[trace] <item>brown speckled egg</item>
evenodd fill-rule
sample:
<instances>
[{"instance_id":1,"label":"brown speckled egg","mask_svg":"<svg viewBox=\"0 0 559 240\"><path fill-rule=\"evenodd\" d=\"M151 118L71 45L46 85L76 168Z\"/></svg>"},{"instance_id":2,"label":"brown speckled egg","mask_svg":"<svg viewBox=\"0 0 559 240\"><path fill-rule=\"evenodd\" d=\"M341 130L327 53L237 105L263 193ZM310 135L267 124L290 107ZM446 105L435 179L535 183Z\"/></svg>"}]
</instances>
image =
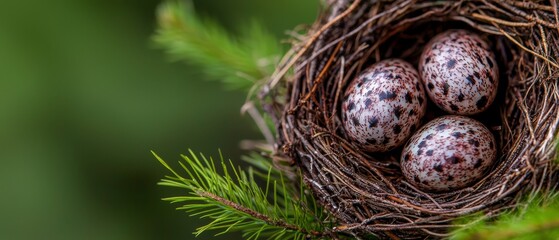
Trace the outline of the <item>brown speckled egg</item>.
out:
<instances>
[{"instance_id":1,"label":"brown speckled egg","mask_svg":"<svg viewBox=\"0 0 559 240\"><path fill-rule=\"evenodd\" d=\"M417 128L426 110L426 97L417 72L410 63L397 59L387 59L379 62L368 68L354 79L347 88L342 105L341 114L344 127L349 138L364 150L371 152L382 152L391 150L403 144Z\"/></svg>"},{"instance_id":2,"label":"brown speckled egg","mask_svg":"<svg viewBox=\"0 0 559 240\"><path fill-rule=\"evenodd\" d=\"M453 190L465 187L482 178L487 169L491 166L496 157L496 142L490 131L481 123L468 117L452 115L440 117L429 122L413 135L403 149L401 160L401 168L407 181L423 189L431 191L440 191Z\"/></svg>"},{"instance_id":3,"label":"brown speckled egg","mask_svg":"<svg viewBox=\"0 0 559 240\"><path fill-rule=\"evenodd\" d=\"M495 98L497 91L499 79L498 66L488 44L475 34L464 30L450 30L434 37L425 47L422 53L419 64L419 72L430 99L439 107L449 113L463 115L470 115L482 112L489 107Z\"/></svg>"}]
</instances>

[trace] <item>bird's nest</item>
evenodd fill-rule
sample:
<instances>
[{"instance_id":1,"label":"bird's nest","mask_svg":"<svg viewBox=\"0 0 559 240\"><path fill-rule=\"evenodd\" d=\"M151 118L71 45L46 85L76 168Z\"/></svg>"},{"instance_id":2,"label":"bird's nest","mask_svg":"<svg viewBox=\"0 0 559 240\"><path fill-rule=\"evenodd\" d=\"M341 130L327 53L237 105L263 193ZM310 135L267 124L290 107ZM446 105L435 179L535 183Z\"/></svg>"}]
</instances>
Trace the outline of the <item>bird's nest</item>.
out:
<instances>
[{"instance_id":1,"label":"bird's nest","mask_svg":"<svg viewBox=\"0 0 559 240\"><path fill-rule=\"evenodd\" d=\"M290 159L293 165L301 169L305 181L315 196L339 221L340 225L334 230L357 236L373 234L381 237L406 238L445 237L458 218L480 211L483 216L491 217L517 206L520 199L528 193L552 191L557 185L556 146L557 127L559 120L559 8L557 1L480 0L476 1L433 0L429 1L399 0L331 0L306 36L300 39L285 57L264 90L266 98L263 104L276 123L276 155ZM422 47L435 35L445 30L457 28L469 29L488 39L495 54L500 70L500 92L491 109L474 117L483 122L492 130L499 144L497 161L483 179L469 187L451 192L437 193L424 192L405 180L400 169L398 149L383 155L363 152L349 140L341 123L340 112L340 100L349 82L364 69L374 63L387 58L401 58L417 66ZM429 107L427 115L439 114L433 107Z\"/></svg>"}]
</instances>

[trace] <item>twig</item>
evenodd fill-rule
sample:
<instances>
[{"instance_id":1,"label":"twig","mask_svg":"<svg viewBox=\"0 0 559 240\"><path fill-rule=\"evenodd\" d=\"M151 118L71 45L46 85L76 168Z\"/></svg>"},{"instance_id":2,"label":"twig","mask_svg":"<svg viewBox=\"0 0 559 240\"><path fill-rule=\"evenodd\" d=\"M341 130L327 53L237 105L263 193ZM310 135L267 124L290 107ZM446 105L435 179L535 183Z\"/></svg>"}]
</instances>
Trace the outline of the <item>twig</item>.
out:
<instances>
[{"instance_id":1,"label":"twig","mask_svg":"<svg viewBox=\"0 0 559 240\"><path fill-rule=\"evenodd\" d=\"M533 2L529 2L513 1L513 5L517 7L520 7L533 10L535 9L539 10L548 11L554 11L554 9L552 6L548 6L539 4Z\"/></svg>"},{"instance_id":2,"label":"twig","mask_svg":"<svg viewBox=\"0 0 559 240\"><path fill-rule=\"evenodd\" d=\"M472 17L482 20L492 23L497 23L503 25L514 27L531 27L535 25L537 23L535 22L531 22L527 23L521 22L512 22L496 18L484 15L478 14L479 13L474 13L473 12Z\"/></svg>"},{"instance_id":3,"label":"twig","mask_svg":"<svg viewBox=\"0 0 559 240\"><path fill-rule=\"evenodd\" d=\"M550 28L558 28L559 26L558 24L553 24L543 20L535 18L534 16L530 15L529 15L523 11L516 8L506 3L505 3L501 0L500 2L502 6L506 8L510 11L530 21L535 21L538 23Z\"/></svg>"},{"instance_id":4,"label":"twig","mask_svg":"<svg viewBox=\"0 0 559 240\"><path fill-rule=\"evenodd\" d=\"M334 60L335 59L338 52L343 44L343 42L340 42L331 55L326 64L323 68L314 82L310 92L302 99L302 103L306 102L314 93L317 89L320 83L323 79L326 73L329 69Z\"/></svg>"},{"instance_id":5,"label":"twig","mask_svg":"<svg viewBox=\"0 0 559 240\"><path fill-rule=\"evenodd\" d=\"M269 144L273 145L274 141L274 137L272 133L266 123L266 122L258 110L257 110L252 101L246 101L244 105L243 105L241 109L241 113L243 113L247 112L251 116L265 138L268 144Z\"/></svg>"},{"instance_id":6,"label":"twig","mask_svg":"<svg viewBox=\"0 0 559 240\"><path fill-rule=\"evenodd\" d=\"M524 50L545 61L547 62L556 68L558 68L559 70L559 65L553 62L547 58L537 53L532 50L527 48L516 40L517 39L512 38L509 34L500 28L498 28L500 32L504 35L511 41L518 46Z\"/></svg>"},{"instance_id":7,"label":"twig","mask_svg":"<svg viewBox=\"0 0 559 240\"><path fill-rule=\"evenodd\" d=\"M265 215L231 201L221 197L209 192L202 191L198 191L196 194L202 197L208 198L221 203L227 206L231 207L236 210L247 214L255 218L265 222L270 225L283 228L300 232L304 234L310 234L316 237L322 237L329 236L329 233L325 232L320 232L318 231L305 229L295 225L286 222L281 220L276 220L272 219Z\"/></svg>"}]
</instances>

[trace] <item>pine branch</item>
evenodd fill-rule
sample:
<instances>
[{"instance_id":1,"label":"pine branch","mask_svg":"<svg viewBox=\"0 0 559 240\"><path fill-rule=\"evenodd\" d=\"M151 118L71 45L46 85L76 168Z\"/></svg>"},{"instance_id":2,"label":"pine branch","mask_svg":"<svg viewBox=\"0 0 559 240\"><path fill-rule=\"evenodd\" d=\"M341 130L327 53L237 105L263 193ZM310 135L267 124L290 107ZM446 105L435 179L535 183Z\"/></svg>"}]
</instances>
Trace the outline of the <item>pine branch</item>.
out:
<instances>
[{"instance_id":1,"label":"pine branch","mask_svg":"<svg viewBox=\"0 0 559 240\"><path fill-rule=\"evenodd\" d=\"M168 1L160 6L158 10L158 28L154 37L154 41L165 50L174 60L185 60L200 67L207 75L213 79L222 81L227 88L250 90L258 81L272 74L278 58L282 53L278 41L258 24L254 22L243 29L240 38L231 37L224 29L213 21L199 18L190 2Z\"/></svg>"},{"instance_id":2,"label":"pine branch","mask_svg":"<svg viewBox=\"0 0 559 240\"><path fill-rule=\"evenodd\" d=\"M515 211L502 215L499 219L494 222L489 222L482 220L471 226L456 231L453 239L465 240L474 239L539 239L559 239L559 198L556 196L548 202L550 203L542 203L542 200L533 200L525 209L520 208ZM472 218L465 220L470 222Z\"/></svg>"},{"instance_id":3,"label":"pine branch","mask_svg":"<svg viewBox=\"0 0 559 240\"><path fill-rule=\"evenodd\" d=\"M212 199L215 201L231 207L238 211L248 214L253 217L265 222L270 225L274 226L303 233L304 234L308 234L319 237L324 236L323 233L317 231L304 229L296 225L290 224L285 221L279 220L275 220L263 214L256 212L251 209L245 207L213 194L208 192L198 192L198 195Z\"/></svg>"},{"instance_id":4,"label":"pine branch","mask_svg":"<svg viewBox=\"0 0 559 240\"><path fill-rule=\"evenodd\" d=\"M256 184L255 171L249 168L247 172L234 166L230 160L227 165L222 156L220 161L221 167L217 168L213 160L202 155L199 159L191 150L189 156L182 156L185 162L179 162L188 177L183 177L174 170L163 160L154 153L152 154L173 174L160 181L160 185L187 189L187 195L167 198L163 200L183 204L178 209L187 211L192 216L214 220L206 225L198 228L194 234L199 235L209 230L217 230L219 235L234 231L242 231L245 239L257 239L261 237L268 239L319 239L331 236L332 222L328 221L325 213L316 203L312 197L307 196L303 185L296 189L286 182L279 171L268 168L264 178L266 185L264 190Z\"/></svg>"}]
</instances>

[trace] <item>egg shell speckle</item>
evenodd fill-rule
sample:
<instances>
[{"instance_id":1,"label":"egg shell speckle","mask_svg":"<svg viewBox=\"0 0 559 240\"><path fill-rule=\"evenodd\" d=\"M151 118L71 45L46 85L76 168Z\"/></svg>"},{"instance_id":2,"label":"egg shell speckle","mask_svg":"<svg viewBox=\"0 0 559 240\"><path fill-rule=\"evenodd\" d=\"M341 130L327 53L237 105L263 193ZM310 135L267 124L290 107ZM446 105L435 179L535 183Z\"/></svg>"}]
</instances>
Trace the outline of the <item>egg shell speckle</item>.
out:
<instances>
[{"instance_id":1,"label":"egg shell speckle","mask_svg":"<svg viewBox=\"0 0 559 240\"><path fill-rule=\"evenodd\" d=\"M450 30L434 37L425 47L422 53L419 64L419 72L430 99L439 107L449 113L464 115L470 115L482 112L488 108L494 100L497 94L499 79L498 67L494 55L490 49L489 45L476 34L463 30Z\"/></svg>"},{"instance_id":2,"label":"egg shell speckle","mask_svg":"<svg viewBox=\"0 0 559 240\"><path fill-rule=\"evenodd\" d=\"M391 150L403 144L419 126L420 122L426 111L426 96L418 74L411 64L399 59L388 59L379 62L368 68L350 83L345 93L341 109L342 121L348 137L364 150L371 152L383 152Z\"/></svg>"},{"instance_id":3,"label":"egg shell speckle","mask_svg":"<svg viewBox=\"0 0 559 240\"><path fill-rule=\"evenodd\" d=\"M467 117L452 115L438 118L428 123L412 136L404 148L401 157L401 166L403 174L407 181L423 189L431 191L444 191L453 190L465 187L482 178L484 174L496 159L496 143L492 134L482 123Z\"/></svg>"}]
</instances>

